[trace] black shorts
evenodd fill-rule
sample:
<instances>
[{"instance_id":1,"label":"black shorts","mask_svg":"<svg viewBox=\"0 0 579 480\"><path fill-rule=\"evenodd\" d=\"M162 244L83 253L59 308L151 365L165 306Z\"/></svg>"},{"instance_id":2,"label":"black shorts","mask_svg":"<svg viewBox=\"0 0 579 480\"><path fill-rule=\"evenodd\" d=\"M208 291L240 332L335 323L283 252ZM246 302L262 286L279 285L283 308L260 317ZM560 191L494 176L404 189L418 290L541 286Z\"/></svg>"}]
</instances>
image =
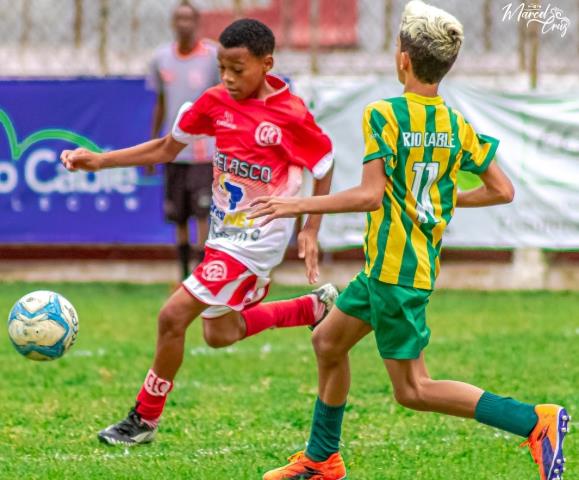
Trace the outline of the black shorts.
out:
<instances>
[{"instance_id":1,"label":"black shorts","mask_svg":"<svg viewBox=\"0 0 579 480\"><path fill-rule=\"evenodd\" d=\"M208 219L212 196L213 168L212 163L185 164L169 163L165 165L165 188L164 211L167 220L177 224L185 224L190 217L201 219Z\"/></svg>"}]
</instances>

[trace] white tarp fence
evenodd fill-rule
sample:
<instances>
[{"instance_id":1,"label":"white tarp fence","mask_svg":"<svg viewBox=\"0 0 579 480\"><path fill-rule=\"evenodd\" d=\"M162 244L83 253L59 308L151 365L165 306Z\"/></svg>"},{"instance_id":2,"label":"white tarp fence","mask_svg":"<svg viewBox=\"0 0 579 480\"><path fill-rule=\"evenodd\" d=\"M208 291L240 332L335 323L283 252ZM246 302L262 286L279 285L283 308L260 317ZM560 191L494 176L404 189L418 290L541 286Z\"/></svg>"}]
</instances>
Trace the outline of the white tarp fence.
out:
<instances>
[{"instance_id":1,"label":"white tarp fence","mask_svg":"<svg viewBox=\"0 0 579 480\"><path fill-rule=\"evenodd\" d=\"M458 209L444 237L444 245L459 247L533 247L555 249L579 249L579 97L578 93L542 94L509 94L449 81L440 91L448 105L461 111L477 131L500 139L497 161L513 181L516 191L515 201L511 205L474 209ZM336 158L333 191L343 190L359 184L361 178L363 147L361 119L364 106L377 99L401 95L402 86L392 79L374 79L364 80L328 80L320 79L297 85L299 93L312 99L317 119L333 139ZM365 214L326 215L320 236L322 247L327 250L361 246L365 219ZM475 186L478 179L464 175L459 178L459 187L466 189Z\"/></svg>"}]
</instances>

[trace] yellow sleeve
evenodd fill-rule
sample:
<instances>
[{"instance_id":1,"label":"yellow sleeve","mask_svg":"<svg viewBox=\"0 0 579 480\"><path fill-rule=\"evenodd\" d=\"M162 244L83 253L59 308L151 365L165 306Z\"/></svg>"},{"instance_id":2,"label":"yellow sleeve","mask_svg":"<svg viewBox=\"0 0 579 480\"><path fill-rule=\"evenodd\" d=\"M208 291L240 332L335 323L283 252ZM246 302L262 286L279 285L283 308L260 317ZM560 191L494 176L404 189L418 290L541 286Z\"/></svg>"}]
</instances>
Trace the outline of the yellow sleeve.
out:
<instances>
[{"instance_id":1,"label":"yellow sleeve","mask_svg":"<svg viewBox=\"0 0 579 480\"><path fill-rule=\"evenodd\" d=\"M476 133L474 129L469 123L462 119L461 132L461 139L462 152L460 169L466 171L479 175L485 172L495 156L499 144L499 140L492 137Z\"/></svg>"},{"instance_id":2,"label":"yellow sleeve","mask_svg":"<svg viewBox=\"0 0 579 480\"><path fill-rule=\"evenodd\" d=\"M379 158L383 158L385 162L386 175L390 176L395 168L397 160L397 144L398 127L393 120L388 121L388 118L395 118L391 115L391 106L386 102L376 102L367 106L364 111L363 126L362 124L365 147L363 163Z\"/></svg>"}]
</instances>

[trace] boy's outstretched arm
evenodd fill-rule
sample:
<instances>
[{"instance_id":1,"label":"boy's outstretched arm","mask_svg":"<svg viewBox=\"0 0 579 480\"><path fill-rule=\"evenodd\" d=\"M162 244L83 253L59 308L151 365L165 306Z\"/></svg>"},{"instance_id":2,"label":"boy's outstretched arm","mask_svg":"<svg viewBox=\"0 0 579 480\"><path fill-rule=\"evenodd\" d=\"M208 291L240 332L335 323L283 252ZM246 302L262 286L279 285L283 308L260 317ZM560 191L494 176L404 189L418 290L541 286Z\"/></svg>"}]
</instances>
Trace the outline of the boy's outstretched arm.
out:
<instances>
[{"instance_id":1,"label":"boy's outstretched arm","mask_svg":"<svg viewBox=\"0 0 579 480\"><path fill-rule=\"evenodd\" d=\"M307 213L311 214L357 212L367 212L377 210L381 206L384 195L387 178L385 172L384 159L379 158L364 164L361 184L350 189L330 195L301 198L259 197L252 204L254 210L248 218L256 218L265 217L263 225L275 219L293 217Z\"/></svg>"},{"instance_id":2,"label":"boy's outstretched arm","mask_svg":"<svg viewBox=\"0 0 579 480\"><path fill-rule=\"evenodd\" d=\"M186 145L175 140L170 133L164 137L156 139L128 148L101 153L92 152L84 148L80 148L73 150L64 150L61 154L61 161L68 170L73 171L77 170L96 171L106 168L138 166L152 165L158 163L164 163L172 161L176 156Z\"/></svg>"},{"instance_id":3,"label":"boy's outstretched arm","mask_svg":"<svg viewBox=\"0 0 579 480\"><path fill-rule=\"evenodd\" d=\"M318 258L318 235L321 224L322 215L309 215L297 237L298 249L298 257L304 259L306 268L306 275L310 284L317 282L319 277ZM333 173L333 169L330 169L324 177L320 179L314 179L312 191L312 196L316 196L327 195L330 190Z\"/></svg>"},{"instance_id":4,"label":"boy's outstretched arm","mask_svg":"<svg viewBox=\"0 0 579 480\"><path fill-rule=\"evenodd\" d=\"M475 189L457 193L457 207L480 207L511 203L514 197L514 188L510 180L498 165L496 161L492 161L487 170L479 176L484 185Z\"/></svg>"}]
</instances>

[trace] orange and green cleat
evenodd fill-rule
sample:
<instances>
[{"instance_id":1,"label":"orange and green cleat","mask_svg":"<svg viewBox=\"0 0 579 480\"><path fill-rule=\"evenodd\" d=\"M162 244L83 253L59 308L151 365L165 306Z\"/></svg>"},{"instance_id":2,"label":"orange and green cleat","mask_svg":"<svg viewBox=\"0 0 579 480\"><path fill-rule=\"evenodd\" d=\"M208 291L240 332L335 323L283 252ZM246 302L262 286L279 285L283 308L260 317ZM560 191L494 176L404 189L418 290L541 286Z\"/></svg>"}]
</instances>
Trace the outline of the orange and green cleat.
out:
<instances>
[{"instance_id":1,"label":"orange and green cleat","mask_svg":"<svg viewBox=\"0 0 579 480\"><path fill-rule=\"evenodd\" d=\"M538 417L538 422L526 441L520 446L529 446L530 451L534 461L539 466L540 480L562 480L564 468L565 459L563 455L563 441L569 429L569 422L571 418L563 407L556 405L545 404L535 406L535 411Z\"/></svg>"},{"instance_id":2,"label":"orange and green cleat","mask_svg":"<svg viewBox=\"0 0 579 480\"><path fill-rule=\"evenodd\" d=\"M304 451L301 451L288 458L289 464L285 466L268 472L263 476L263 480L341 480L346 479L346 469L342 458L339 453L332 454L327 460L320 462L315 462L311 460L305 455Z\"/></svg>"}]
</instances>

